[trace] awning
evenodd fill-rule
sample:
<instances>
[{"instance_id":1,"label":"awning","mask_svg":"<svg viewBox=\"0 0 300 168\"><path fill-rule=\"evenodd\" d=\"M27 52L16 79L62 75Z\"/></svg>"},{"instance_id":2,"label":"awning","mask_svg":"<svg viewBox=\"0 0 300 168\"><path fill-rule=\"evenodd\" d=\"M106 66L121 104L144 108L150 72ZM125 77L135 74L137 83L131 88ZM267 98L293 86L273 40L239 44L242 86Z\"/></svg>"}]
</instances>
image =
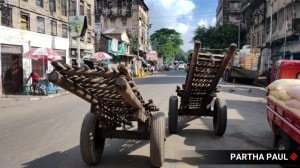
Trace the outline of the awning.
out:
<instances>
[{"instance_id":1,"label":"awning","mask_svg":"<svg viewBox=\"0 0 300 168\"><path fill-rule=\"evenodd\" d=\"M135 55L131 55L123 54L119 54L119 56L126 57L135 57Z\"/></svg>"},{"instance_id":2,"label":"awning","mask_svg":"<svg viewBox=\"0 0 300 168\"><path fill-rule=\"evenodd\" d=\"M156 51L148 51L146 54L146 60L153 61L157 61L158 60L158 56Z\"/></svg>"}]
</instances>

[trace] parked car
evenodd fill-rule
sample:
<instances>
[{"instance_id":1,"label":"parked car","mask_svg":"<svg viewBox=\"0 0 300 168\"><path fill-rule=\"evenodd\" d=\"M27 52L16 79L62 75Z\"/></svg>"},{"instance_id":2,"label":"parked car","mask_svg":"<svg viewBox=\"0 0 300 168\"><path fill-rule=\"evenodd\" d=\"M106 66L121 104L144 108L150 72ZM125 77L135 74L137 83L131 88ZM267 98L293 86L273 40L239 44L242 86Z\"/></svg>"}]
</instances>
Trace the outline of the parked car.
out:
<instances>
[{"instance_id":1,"label":"parked car","mask_svg":"<svg viewBox=\"0 0 300 168\"><path fill-rule=\"evenodd\" d=\"M182 63L183 64L179 64L178 69L181 70L181 69L184 70L185 69L185 65Z\"/></svg>"},{"instance_id":2,"label":"parked car","mask_svg":"<svg viewBox=\"0 0 300 168\"><path fill-rule=\"evenodd\" d=\"M175 70L175 66L172 64L169 65L169 70Z\"/></svg>"}]
</instances>

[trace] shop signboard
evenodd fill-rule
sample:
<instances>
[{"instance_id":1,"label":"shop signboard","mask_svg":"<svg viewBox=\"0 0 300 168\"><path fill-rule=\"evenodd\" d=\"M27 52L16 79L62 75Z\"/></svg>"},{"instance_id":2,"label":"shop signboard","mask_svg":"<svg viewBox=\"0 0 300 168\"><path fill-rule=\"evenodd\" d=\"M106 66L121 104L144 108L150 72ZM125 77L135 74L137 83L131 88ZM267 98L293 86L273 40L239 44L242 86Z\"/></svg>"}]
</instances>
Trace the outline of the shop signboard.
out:
<instances>
[{"instance_id":1,"label":"shop signboard","mask_svg":"<svg viewBox=\"0 0 300 168\"><path fill-rule=\"evenodd\" d=\"M87 27L87 21L85 16L69 16L69 31L71 36L74 37L81 37L85 35Z\"/></svg>"}]
</instances>

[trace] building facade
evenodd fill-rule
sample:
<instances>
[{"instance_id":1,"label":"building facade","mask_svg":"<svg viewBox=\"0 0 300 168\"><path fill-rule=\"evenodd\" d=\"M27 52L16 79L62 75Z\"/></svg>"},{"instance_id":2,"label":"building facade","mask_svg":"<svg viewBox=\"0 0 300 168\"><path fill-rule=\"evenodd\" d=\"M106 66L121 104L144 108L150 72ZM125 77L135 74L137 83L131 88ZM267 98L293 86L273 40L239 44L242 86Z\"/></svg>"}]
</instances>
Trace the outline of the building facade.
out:
<instances>
[{"instance_id":1,"label":"building facade","mask_svg":"<svg viewBox=\"0 0 300 168\"><path fill-rule=\"evenodd\" d=\"M104 31L111 28L118 29L127 30L130 40L130 45L138 45L130 48L138 48L138 50L130 50L130 54L137 54L137 60L146 59L146 54L148 50L149 44L149 36L148 32L149 28L148 8L144 1L145 0L97 0L96 9L96 23L98 19L99 24L99 28ZM140 61L137 66L141 67L142 62Z\"/></svg>"},{"instance_id":2,"label":"building facade","mask_svg":"<svg viewBox=\"0 0 300 168\"><path fill-rule=\"evenodd\" d=\"M279 59L295 59L300 60L300 1L288 0L283 0L279 1L273 0L268 0L266 3L266 34L269 35L265 37L265 47L269 47L272 51L272 58L273 62Z\"/></svg>"},{"instance_id":3,"label":"building facade","mask_svg":"<svg viewBox=\"0 0 300 168\"><path fill-rule=\"evenodd\" d=\"M32 71L38 72L43 77L45 72L51 72L53 67L51 65L50 61L32 60L21 56L32 48L37 48L42 47L51 48L59 53L63 58L62 62L69 64L76 63L77 55L77 47L80 46L80 54L81 58L86 54L90 54L94 53L95 37L95 16L94 12L95 8L95 0L2 0L0 3L0 70L1 77L0 84L0 96L7 94L21 93L25 84L27 78ZM80 45L77 45L76 39L71 37L69 31L69 20L70 16L77 15L76 10L77 1L78 2L79 14L85 16L87 24L87 29L85 34L80 39Z\"/></svg>"},{"instance_id":4,"label":"building facade","mask_svg":"<svg viewBox=\"0 0 300 168\"><path fill-rule=\"evenodd\" d=\"M241 0L218 0L218 5L216 11L216 25L222 25L226 23L228 23L239 24L240 18L240 10Z\"/></svg>"},{"instance_id":5,"label":"building facade","mask_svg":"<svg viewBox=\"0 0 300 168\"><path fill-rule=\"evenodd\" d=\"M24 80L28 77L31 71L36 71L42 76L42 71L51 71L51 66L49 62L44 62L22 58L22 54L26 52L31 48L45 47L52 48L62 55L65 62L67 59L69 49L68 26L67 1L65 0L58 1L52 0L47 1L43 0L4 0L4 3L0 4L1 13L0 14L1 21L0 28L0 43L1 47L0 54L1 67L0 70L1 77L0 84L0 91L1 97L3 94L20 93L24 84Z\"/></svg>"},{"instance_id":6,"label":"building facade","mask_svg":"<svg viewBox=\"0 0 300 168\"><path fill-rule=\"evenodd\" d=\"M80 50L80 54L79 54L81 59L87 55L92 55L95 51L95 0L94 0L69 0L69 16L75 16L77 15L76 10L76 5L77 1L79 2L79 10L78 14L81 16L85 16L87 23L87 28L86 32L84 36L80 37L80 43L78 46L77 41L78 40L70 35L70 62L67 62L74 65L77 65L78 58L77 49L79 46Z\"/></svg>"},{"instance_id":7,"label":"building facade","mask_svg":"<svg viewBox=\"0 0 300 168\"><path fill-rule=\"evenodd\" d=\"M242 19L244 24L242 32L243 36L241 36L242 41L254 47L258 47L262 49L262 53L265 58L269 60L269 66L274 62L280 59L300 59L300 1L286 0L268 0L264 1L256 0L243 0L241 9L244 9L241 11Z\"/></svg>"}]
</instances>

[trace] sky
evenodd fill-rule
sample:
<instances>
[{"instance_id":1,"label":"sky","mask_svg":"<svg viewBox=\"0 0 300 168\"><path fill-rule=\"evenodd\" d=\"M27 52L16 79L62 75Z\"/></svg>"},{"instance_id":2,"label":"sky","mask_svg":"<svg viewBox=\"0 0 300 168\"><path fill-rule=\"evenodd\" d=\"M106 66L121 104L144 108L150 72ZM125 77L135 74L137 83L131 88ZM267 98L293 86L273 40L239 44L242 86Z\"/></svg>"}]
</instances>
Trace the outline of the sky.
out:
<instances>
[{"instance_id":1,"label":"sky","mask_svg":"<svg viewBox=\"0 0 300 168\"><path fill-rule=\"evenodd\" d=\"M216 18L216 11L218 0L144 0L149 9L148 13L149 17L149 22L151 25L149 32L150 35L154 33L157 30L164 28L175 29L179 33L181 33L181 37L185 43L181 48L185 51L189 51L187 50L193 49L193 43L190 43L194 34L193 34L198 26L203 26L207 27L211 26L215 26Z\"/></svg>"}]
</instances>

